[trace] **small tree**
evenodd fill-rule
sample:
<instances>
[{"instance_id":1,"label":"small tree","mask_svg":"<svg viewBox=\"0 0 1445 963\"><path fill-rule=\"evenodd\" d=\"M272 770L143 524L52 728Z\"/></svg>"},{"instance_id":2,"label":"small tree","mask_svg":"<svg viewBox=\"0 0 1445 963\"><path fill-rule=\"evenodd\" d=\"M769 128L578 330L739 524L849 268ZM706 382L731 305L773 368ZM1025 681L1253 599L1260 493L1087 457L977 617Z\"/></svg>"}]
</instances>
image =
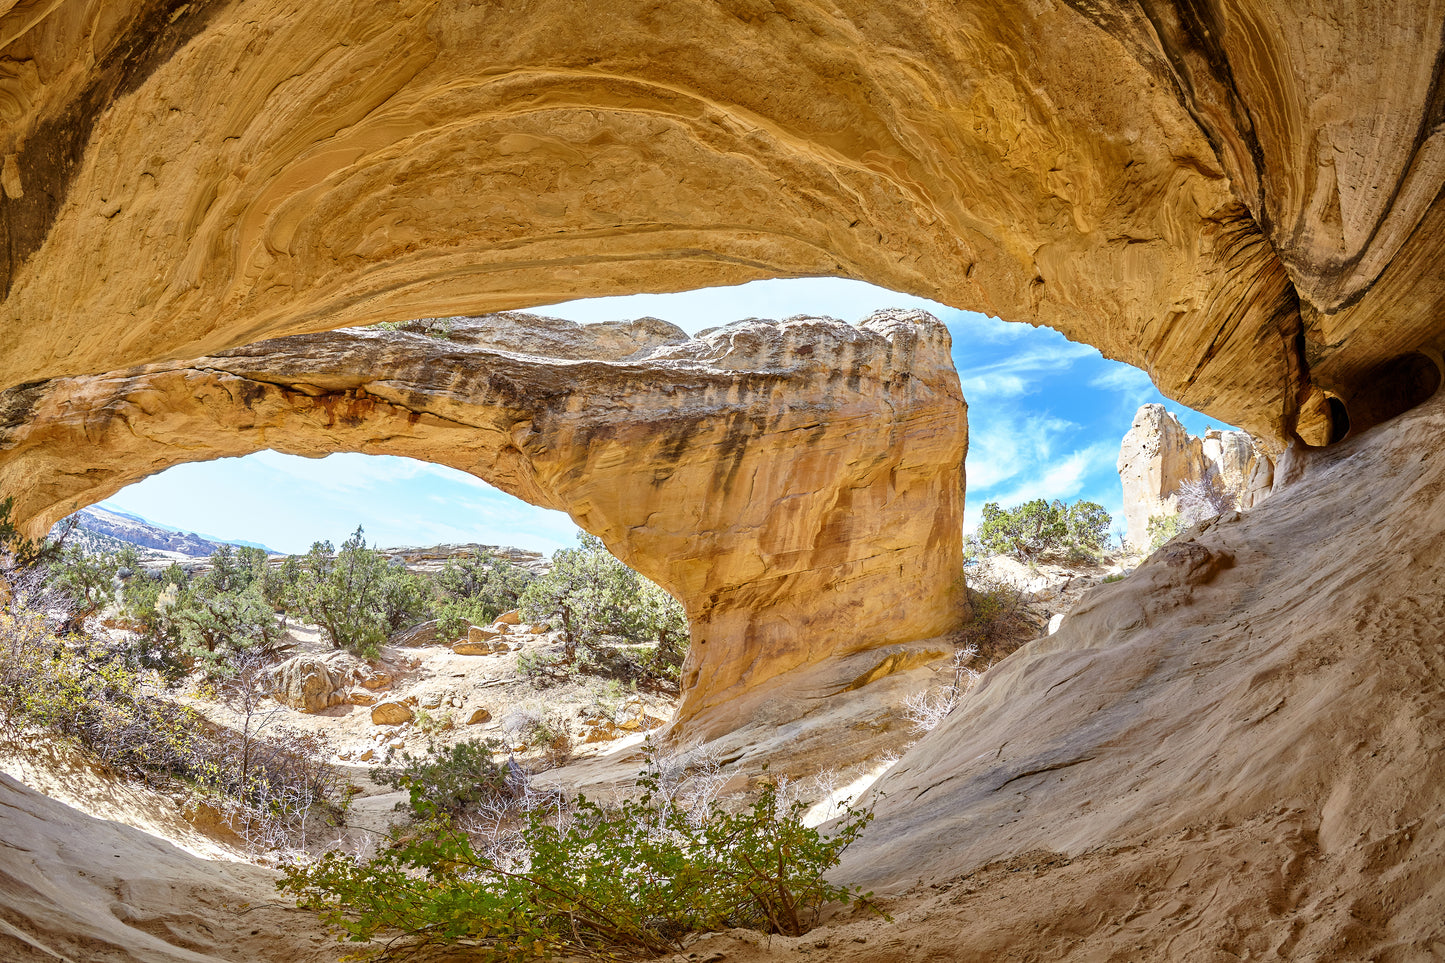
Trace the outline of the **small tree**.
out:
<instances>
[{"instance_id":1,"label":"small tree","mask_svg":"<svg viewBox=\"0 0 1445 963\"><path fill-rule=\"evenodd\" d=\"M1098 503L1080 501L1069 506L1058 500L1051 502L1037 499L1007 510L992 502L985 504L976 538L983 550L991 554L1009 555L1025 560L1056 554L1091 555L1101 550L1106 540L1111 517Z\"/></svg>"},{"instance_id":2,"label":"small tree","mask_svg":"<svg viewBox=\"0 0 1445 963\"><path fill-rule=\"evenodd\" d=\"M334 647L345 649L366 657L375 657L388 635L384 591L389 565L384 555L366 547L363 528L359 526L336 552L329 541L315 542L302 561L297 588L297 603L303 618L320 626Z\"/></svg>"},{"instance_id":3,"label":"small tree","mask_svg":"<svg viewBox=\"0 0 1445 963\"><path fill-rule=\"evenodd\" d=\"M469 555L448 560L434 580L440 596L436 606L439 633L445 637L460 634L468 624L487 624L503 612L517 607L522 594L533 578L529 572L489 552L478 550Z\"/></svg>"}]
</instances>

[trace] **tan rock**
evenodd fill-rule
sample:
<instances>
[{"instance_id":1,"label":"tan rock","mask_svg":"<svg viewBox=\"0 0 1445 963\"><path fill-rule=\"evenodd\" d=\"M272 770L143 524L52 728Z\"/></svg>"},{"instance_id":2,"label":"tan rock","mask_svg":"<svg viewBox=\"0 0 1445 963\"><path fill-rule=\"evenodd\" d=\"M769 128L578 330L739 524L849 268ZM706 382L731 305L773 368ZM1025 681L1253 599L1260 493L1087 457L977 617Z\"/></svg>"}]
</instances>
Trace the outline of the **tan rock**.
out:
<instances>
[{"instance_id":1,"label":"tan rock","mask_svg":"<svg viewBox=\"0 0 1445 963\"><path fill-rule=\"evenodd\" d=\"M521 620L520 612L517 610L510 610L499 615L495 621L497 625L516 625L520 624Z\"/></svg>"},{"instance_id":2,"label":"tan rock","mask_svg":"<svg viewBox=\"0 0 1445 963\"><path fill-rule=\"evenodd\" d=\"M394 679L390 672L380 669L372 671L369 675L364 676L360 681L361 685L368 689L375 690L389 687L393 683Z\"/></svg>"},{"instance_id":3,"label":"tan rock","mask_svg":"<svg viewBox=\"0 0 1445 963\"><path fill-rule=\"evenodd\" d=\"M514 648L508 643L498 640L493 645L493 652L498 654L509 652Z\"/></svg>"},{"instance_id":4,"label":"tan rock","mask_svg":"<svg viewBox=\"0 0 1445 963\"><path fill-rule=\"evenodd\" d=\"M583 744L594 744L619 739L623 734L615 724L609 722L587 727L583 733Z\"/></svg>"},{"instance_id":5,"label":"tan rock","mask_svg":"<svg viewBox=\"0 0 1445 963\"><path fill-rule=\"evenodd\" d=\"M373 706L371 710L371 717L373 724L390 726L397 725L412 721L414 714L411 707L403 702L395 701L384 701Z\"/></svg>"},{"instance_id":6,"label":"tan rock","mask_svg":"<svg viewBox=\"0 0 1445 963\"><path fill-rule=\"evenodd\" d=\"M370 706L377 703L378 697L372 692L359 689L353 689L348 695L347 701L352 704L364 706Z\"/></svg>"},{"instance_id":7,"label":"tan rock","mask_svg":"<svg viewBox=\"0 0 1445 963\"><path fill-rule=\"evenodd\" d=\"M1212 483L1235 510L1248 509L1268 496L1273 480L1273 460L1243 432L1208 430L1202 439L1192 436L1162 404L1148 404L1141 407L1122 442L1117 464L1122 484L1128 544L1141 551L1149 545L1148 523L1151 518L1180 515L1179 490L1186 483Z\"/></svg>"},{"instance_id":8,"label":"tan rock","mask_svg":"<svg viewBox=\"0 0 1445 963\"><path fill-rule=\"evenodd\" d=\"M346 699L346 690L358 673L358 664L339 654L331 656L297 655L267 670L268 691L280 702L306 712L318 712L331 706L342 704Z\"/></svg>"},{"instance_id":9,"label":"tan rock","mask_svg":"<svg viewBox=\"0 0 1445 963\"><path fill-rule=\"evenodd\" d=\"M437 620L429 620L395 634L390 640L391 645L417 647L435 644L439 624Z\"/></svg>"},{"instance_id":10,"label":"tan rock","mask_svg":"<svg viewBox=\"0 0 1445 963\"><path fill-rule=\"evenodd\" d=\"M491 713L486 707L477 707L468 718L466 725L477 725L489 722L493 718Z\"/></svg>"},{"instance_id":11,"label":"tan rock","mask_svg":"<svg viewBox=\"0 0 1445 963\"><path fill-rule=\"evenodd\" d=\"M1409 353L1439 346L1445 280L1438 277L1441 164L1427 138L1439 41L1433 10L1402 0L1337 6L1252 0L1207 15L1170 3L1146 16L1121 0L1055 8L992 0L963 10L946 4L882 16L865 0L800 6L768 30L722 6L656 8L629 0L603 23L568 30L575 8L559 0L502 9L418 1L352 14L258 3L187 9L162 31L139 0L106 4L106 17L92 16L93 0L6 4L6 112L0 173L9 254L0 273L1 386L122 368L326 326L483 312L585 296L732 283L759 277L841 274L1057 330L1146 369L1165 393L1281 445L1299 424L1307 438L1330 434L1329 396L1343 399L1357 428L1375 423L1405 381L1383 371ZM642 323L611 332L609 351L639 350L657 337ZM104 79L114 58L155 50L118 85ZM66 163L53 163L57 117L69 117ZM229 84L214 83L215 63L247 64ZM736 126L699 118L698 108L751 121ZM335 92L366 84L365 108ZM709 52L697 59L655 56L696 46ZM257 34L273 37L263 58L252 45Z\"/></svg>"},{"instance_id":12,"label":"tan rock","mask_svg":"<svg viewBox=\"0 0 1445 963\"><path fill-rule=\"evenodd\" d=\"M580 361L537 358L513 350L522 315L454 321L450 341L389 330L352 330L260 343L219 356L25 388L26 421L0 426L0 490L15 493L17 517L41 523L179 461L239 454L264 448L301 453L350 450L409 455L453 465L543 507L573 508L579 524L599 534L622 559L679 597L690 618L694 645L685 668L679 722L703 731L737 724L739 715L722 707L741 693L843 653L939 635L961 623L966 603L959 579L966 416L945 326L921 311L881 311L857 325L819 318L739 322L690 340L681 334L632 361L599 357L605 336L566 322L536 322L593 357Z\"/></svg>"},{"instance_id":13,"label":"tan rock","mask_svg":"<svg viewBox=\"0 0 1445 963\"><path fill-rule=\"evenodd\" d=\"M494 651L494 647L491 642L481 641L476 642L468 641L459 641L452 646L453 654L474 656L479 655L491 655Z\"/></svg>"},{"instance_id":14,"label":"tan rock","mask_svg":"<svg viewBox=\"0 0 1445 963\"><path fill-rule=\"evenodd\" d=\"M363 762L370 761L375 757L375 750L371 748L367 748L361 752L358 757L358 760Z\"/></svg>"},{"instance_id":15,"label":"tan rock","mask_svg":"<svg viewBox=\"0 0 1445 963\"><path fill-rule=\"evenodd\" d=\"M505 629L477 626L473 625L468 628L468 641L474 644L491 640L499 637L505 633Z\"/></svg>"}]
</instances>

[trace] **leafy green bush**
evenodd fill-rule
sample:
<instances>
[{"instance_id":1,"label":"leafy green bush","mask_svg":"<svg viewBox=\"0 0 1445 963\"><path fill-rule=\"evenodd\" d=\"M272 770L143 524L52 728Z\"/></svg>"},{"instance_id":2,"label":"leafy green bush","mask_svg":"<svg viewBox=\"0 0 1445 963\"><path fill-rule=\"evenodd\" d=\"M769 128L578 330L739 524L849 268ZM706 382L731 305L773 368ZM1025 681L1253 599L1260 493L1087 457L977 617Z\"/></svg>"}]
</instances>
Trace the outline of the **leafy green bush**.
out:
<instances>
[{"instance_id":1,"label":"leafy green bush","mask_svg":"<svg viewBox=\"0 0 1445 963\"><path fill-rule=\"evenodd\" d=\"M434 813L453 819L475 809L484 803L497 800L507 795L507 766L494 761L492 755L499 747L491 740L464 740L450 747L429 746L427 756L416 757L404 752L400 767L379 772L376 778L393 788L409 790L409 807L419 818Z\"/></svg>"},{"instance_id":2,"label":"leafy green bush","mask_svg":"<svg viewBox=\"0 0 1445 963\"><path fill-rule=\"evenodd\" d=\"M1111 517L1100 505L1084 500L1067 505L1057 500L1051 502L1038 499L1005 510L993 501L984 505L976 537L983 549L992 554L1007 554L1026 561L1052 555L1091 556L1102 550L1107 541Z\"/></svg>"},{"instance_id":3,"label":"leafy green bush","mask_svg":"<svg viewBox=\"0 0 1445 963\"><path fill-rule=\"evenodd\" d=\"M768 785L750 809L732 814L713 801L701 820L663 797L656 771L639 778L640 796L609 809L578 796L568 817L552 822L550 807L530 810L517 849L508 856L485 855L444 819L436 819L422 832L364 862L333 851L311 866L287 866L279 886L354 942L388 941L374 948L383 958L429 945L475 947L477 959L505 963L559 955L669 954L679 951L686 934L740 926L797 936L811 928L823 903L867 899L867 895L823 879L872 817L853 808L830 837L802 824L803 803L781 806L776 787Z\"/></svg>"},{"instance_id":4,"label":"leafy green bush","mask_svg":"<svg viewBox=\"0 0 1445 963\"><path fill-rule=\"evenodd\" d=\"M1147 531L1150 540L1149 553L1156 551L1166 543L1189 528L1190 524L1184 515L1153 516L1149 519Z\"/></svg>"},{"instance_id":5,"label":"leafy green bush","mask_svg":"<svg viewBox=\"0 0 1445 963\"><path fill-rule=\"evenodd\" d=\"M454 638L464 633L470 624L487 625L503 612L516 608L521 596L533 577L529 572L489 552L479 550L466 557L449 559L434 579L439 598L434 609L439 620L438 633L441 638Z\"/></svg>"},{"instance_id":6,"label":"leafy green bush","mask_svg":"<svg viewBox=\"0 0 1445 963\"><path fill-rule=\"evenodd\" d=\"M562 631L567 663L576 661L578 646L590 652L592 664L612 672L675 681L688 640L688 625L682 607L674 598L611 555L599 538L586 533L579 533L580 548L556 551L550 571L529 584L518 602L524 620L552 624ZM653 643L657 647L646 661L624 659L621 666L616 661L623 653L615 643Z\"/></svg>"},{"instance_id":7,"label":"leafy green bush","mask_svg":"<svg viewBox=\"0 0 1445 963\"><path fill-rule=\"evenodd\" d=\"M329 541L316 542L301 561L294 598L302 618L320 626L332 645L374 659L391 632L427 616L426 599L414 576L365 544L363 528L359 526L337 551Z\"/></svg>"}]
</instances>

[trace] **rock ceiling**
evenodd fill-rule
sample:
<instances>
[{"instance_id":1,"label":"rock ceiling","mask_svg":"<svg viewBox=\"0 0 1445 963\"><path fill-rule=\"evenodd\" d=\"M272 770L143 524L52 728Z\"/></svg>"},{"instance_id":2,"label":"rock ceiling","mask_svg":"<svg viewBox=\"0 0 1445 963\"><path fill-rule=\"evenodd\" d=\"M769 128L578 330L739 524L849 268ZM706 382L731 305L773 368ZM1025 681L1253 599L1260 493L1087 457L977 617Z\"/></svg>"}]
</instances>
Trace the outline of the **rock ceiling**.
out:
<instances>
[{"instance_id":1,"label":"rock ceiling","mask_svg":"<svg viewBox=\"0 0 1445 963\"><path fill-rule=\"evenodd\" d=\"M983 0L965 5L736 1L665 4L620 0L598 17L560 0L499 4L414 0L315 4L257 0L0 0L0 295L0 385L200 356L269 337L420 316L480 313L586 295L683 289L767 276L842 275L1061 331L1148 371L1168 395L1281 446L1296 432L1317 443L1342 432L1328 396L1360 427L1400 408L1401 358L1440 348L1444 85L1439 80L1445 4L1404 0L1354 3Z\"/></svg>"}]
</instances>

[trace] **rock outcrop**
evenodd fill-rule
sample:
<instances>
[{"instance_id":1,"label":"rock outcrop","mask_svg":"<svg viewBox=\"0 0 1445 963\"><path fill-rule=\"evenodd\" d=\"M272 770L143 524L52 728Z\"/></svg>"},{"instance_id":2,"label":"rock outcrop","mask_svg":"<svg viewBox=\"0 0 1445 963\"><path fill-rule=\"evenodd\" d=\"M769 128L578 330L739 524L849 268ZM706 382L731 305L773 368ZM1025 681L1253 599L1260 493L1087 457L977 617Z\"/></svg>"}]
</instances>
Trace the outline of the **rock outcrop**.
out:
<instances>
[{"instance_id":1,"label":"rock outcrop","mask_svg":"<svg viewBox=\"0 0 1445 963\"><path fill-rule=\"evenodd\" d=\"M945 326L924 312L879 312L857 326L820 318L741 322L690 340L675 329L661 338L656 324L583 326L547 319L546 357L523 353L516 333L534 322L522 314L451 320L445 336L373 328L291 337L199 359L29 385L0 395L0 489L15 496L15 517L42 533L53 520L174 464L270 449L312 457L342 450L411 456L464 470L536 505L560 509L684 603L693 633L678 724L700 734L739 724L738 706L724 707L745 691L756 696L781 676L850 653L936 636L958 626L966 611L959 577L966 414Z\"/></svg>"},{"instance_id":2,"label":"rock outcrop","mask_svg":"<svg viewBox=\"0 0 1445 963\"><path fill-rule=\"evenodd\" d=\"M52 0L0 4L0 233L0 387L206 354L265 338L375 321L503 310L589 295L671 290L770 276L841 275L1055 329L1148 370L1165 394L1278 445L1299 432L1316 443L1399 410L1426 390L1443 337L1445 161L1436 114L1443 11L1414 0L1282 5L1274 0L1202 5L1172 0L900 6L857 0L787 6L619 1L604 20L580 19L568 0L504 7L421 0L375 5L155 0Z\"/></svg>"},{"instance_id":3,"label":"rock outcrop","mask_svg":"<svg viewBox=\"0 0 1445 963\"><path fill-rule=\"evenodd\" d=\"M940 905L963 959L1207 959L1227 945L1231 956L1307 959L1429 958L1445 897L1445 715L1440 710L1444 677L1445 461L1421 455L1445 450L1444 394L1396 421L1311 457L1302 478L1246 514L1232 513L1193 537L1172 542L1124 580L1098 587L1075 608L1054 635L1031 643L991 669L954 712L880 779L875 822L846 855L838 877L878 890L967 878Z\"/></svg>"},{"instance_id":4,"label":"rock outcrop","mask_svg":"<svg viewBox=\"0 0 1445 963\"><path fill-rule=\"evenodd\" d=\"M1273 459L1244 432L1208 429L1202 439L1189 434L1177 418L1158 403L1141 406L1122 442L1117 464L1122 485L1128 544L1136 550L1146 550L1151 540L1148 530L1150 518L1171 517L1181 513L1179 491L1185 484L1208 485L1234 510L1249 509L1269 495L1274 478Z\"/></svg>"},{"instance_id":5,"label":"rock outcrop","mask_svg":"<svg viewBox=\"0 0 1445 963\"><path fill-rule=\"evenodd\" d=\"M308 655L293 656L268 670L268 689L279 702L307 712L318 712L346 701L346 689L365 675L364 667L354 658L340 652L327 657Z\"/></svg>"}]
</instances>

